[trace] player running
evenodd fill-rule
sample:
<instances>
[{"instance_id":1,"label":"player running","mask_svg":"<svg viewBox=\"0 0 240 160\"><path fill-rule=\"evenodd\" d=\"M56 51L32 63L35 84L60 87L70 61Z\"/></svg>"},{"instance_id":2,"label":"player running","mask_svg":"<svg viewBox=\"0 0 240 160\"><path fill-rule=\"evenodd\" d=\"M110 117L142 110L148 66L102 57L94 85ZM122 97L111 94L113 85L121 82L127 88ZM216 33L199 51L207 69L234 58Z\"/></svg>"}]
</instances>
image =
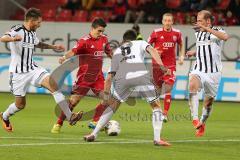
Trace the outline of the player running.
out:
<instances>
[{"instance_id":1,"label":"player running","mask_svg":"<svg viewBox=\"0 0 240 160\"><path fill-rule=\"evenodd\" d=\"M132 30L129 30L124 33L123 38L123 43L114 53L111 65L111 68L109 72L106 80L104 89L105 99L109 99L108 98L111 93L111 97L108 103L109 105L103 113L96 127L91 134L84 137L85 140L90 142L95 140L100 130L106 125L120 105L121 103L126 101L131 94L135 89L139 91L143 97L145 97L147 101L151 105L152 109L152 123L154 131L154 145L161 146L169 146L170 144L160 139L160 135L162 127L162 123L163 117L158 98L159 97L151 80L150 72L148 71L144 62L145 62L146 53L149 53L155 60L159 65L163 73L170 73L170 70L164 67L160 58L157 51L153 48L146 42L142 40L136 40L136 32ZM112 86L112 92L110 93L110 89Z\"/></svg>"},{"instance_id":2,"label":"player running","mask_svg":"<svg viewBox=\"0 0 240 160\"><path fill-rule=\"evenodd\" d=\"M25 108L26 103L26 99L25 95L30 85L33 85L37 87L43 87L49 90L52 94L56 102L60 107L65 114L70 124L73 125L82 117L82 113L75 114L70 111L68 103L65 99L64 95L59 91L58 92L58 87L54 80L50 78L50 74L43 68L39 66L32 59L34 48L51 49L55 50L64 51L64 47L61 45L51 45L40 42L36 35L37 28L39 28L42 21L41 13L39 9L31 8L25 13L25 19L23 25L17 25L11 28L11 31L8 32L3 36L0 39L1 42L10 42L11 57L11 61L9 69L10 75L10 83L11 91L15 97L15 102L9 105L9 107L2 113L0 113L0 118L2 122L4 129L9 132L13 132L13 127L9 120L10 116L14 115L17 111L18 112Z\"/></svg>"},{"instance_id":3,"label":"player running","mask_svg":"<svg viewBox=\"0 0 240 160\"><path fill-rule=\"evenodd\" d=\"M91 88L95 95L102 99L103 97L104 82L104 78L102 70L103 58L104 53L111 57L112 52L108 44L108 40L107 36L103 34L106 26L107 26L105 22L102 18L97 18L93 20L90 33L82 37L73 48L73 49L68 51L64 56L59 59L59 63L61 64L68 59L74 56L79 56L79 68L77 74L77 79L73 87L72 94L69 99L71 109L73 109L79 102L88 92ZM96 124L106 107L103 102L98 104L96 108L94 117L93 118L93 122L90 123L89 127L95 128ZM61 128L66 117L63 111L58 118L57 123L53 127L51 131L53 133L60 133Z\"/></svg>"},{"instance_id":4,"label":"player running","mask_svg":"<svg viewBox=\"0 0 240 160\"><path fill-rule=\"evenodd\" d=\"M212 106L213 102L218 90L219 83L221 79L221 72L222 68L221 57L221 53L223 42L229 39L228 35L222 28L213 26L213 16L209 11L203 10L198 12L197 19L197 23L195 24L196 34L195 32L196 40L196 51L188 51L187 54L189 56L196 56L196 61L194 66L192 70L189 75L189 104L193 120L193 125L196 129L196 136L199 137L204 135L205 129L205 125L206 121L210 115L212 110ZM198 93L202 88L204 92L204 99L203 103L202 116L199 122L198 115L198 106L199 104Z\"/></svg>"},{"instance_id":5,"label":"player running","mask_svg":"<svg viewBox=\"0 0 240 160\"><path fill-rule=\"evenodd\" d=\"M176 54L175 52L177 43L179 46L180 51L179 64L182 65L184 60L184 49L182 39L182 35L180 31L172 27L173 23L173 15L169 13L165 13L163 16L162 22L163 26L162 28L155 29L150 36L148 40L150 44L154 45L154 48L158 50L164 65L165 66L171 70L171 75L164 75L164 73L159 68L159 66L154 59L152 59L153 69L153 76L154 82L158 89L160 93L164 83L164 91L165 95L164 100L164 109L163 114L165 115L164 122L168 121L167 120L167 116L171 103L171 91L175 82L176 78L175 74L176 68Z\"/></svg>"}]
</instances>

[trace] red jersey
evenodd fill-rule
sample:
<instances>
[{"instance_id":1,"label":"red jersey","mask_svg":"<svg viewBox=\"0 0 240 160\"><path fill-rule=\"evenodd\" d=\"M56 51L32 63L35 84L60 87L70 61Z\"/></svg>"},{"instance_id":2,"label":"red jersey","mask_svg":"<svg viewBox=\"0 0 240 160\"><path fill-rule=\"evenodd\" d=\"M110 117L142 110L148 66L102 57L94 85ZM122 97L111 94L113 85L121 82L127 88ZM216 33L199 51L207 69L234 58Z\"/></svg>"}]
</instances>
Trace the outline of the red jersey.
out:
<instances>
[{"instance_id":1,"label":"red jersey","mask_svg":"<svg viewBox=\"0 0 240 160\"><path fill-rule=\"evenodd\" d=\"M164 65L175 70L176 70L176 54L175 52L176 48L176 44L182 44L182 36L180 31L176 29L172 28L171 31L166 31L162 28L158 28L160 29L155 29L150 36L148 40L148 41L150 44L154 44L154 49L155 47L158 51L162 51L161 55L161 59L162 59ZM153 58L152 63L155 64L156 64L156 62Z\"/></svg>"},{"instance_id":2,"label":"red jersey","mask_svg":"<svg viewBox=\"0 0 240 160\"><path fill-rule=\"evenodd\" d=\"M97 78L102 73L103 55L106 51L106 54L110 54L111 52L109 45L107 45L108 41L108 40L107 36L103 35L98 38L94 38L89 34L90 35L83 36L76 44L73 48L72 51L76 54L74 55L79 55L79 69L77 74L77 78L84 75L84 81L87 82L95 82ZM107 48L104 46L109 46Z\"/></svg>"}]
</instances>

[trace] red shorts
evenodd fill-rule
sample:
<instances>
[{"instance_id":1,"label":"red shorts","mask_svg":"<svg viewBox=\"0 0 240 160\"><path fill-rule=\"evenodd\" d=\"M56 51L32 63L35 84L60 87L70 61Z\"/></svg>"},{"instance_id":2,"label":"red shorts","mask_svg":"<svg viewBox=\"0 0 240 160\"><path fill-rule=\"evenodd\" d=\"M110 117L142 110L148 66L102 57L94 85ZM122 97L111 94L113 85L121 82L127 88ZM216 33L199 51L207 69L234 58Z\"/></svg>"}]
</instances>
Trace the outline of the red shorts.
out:
<instances>
[{"instance_id":1,"label":"red shorts","mask_svg":"<svg viewBox=\"0 0 240 160\"><path fill-rule=\"evenodd\" d=\"M85 96L88 92L91 89L95 95L99 95L100 92L104 90L104 78L103 73L100 73L96 78L96 80L90 82L85 79L85 74L78 76L78 78L73 87L72 94L75 94Z\"/></svg>"},{"instance_id":2,"label":"red shorts","mask_svg":"<svg viewBox=\"0 0 240 160\"><path fill-rule=\"evenodd\" d=\"M171 75L164 75L164 73L158 68L154 68L153 71L153 76L154 84L159 87L162 87L162 84L165 83L171 85L173 85L175 82L176 78L175 73L175 69L173 68L169 68L171 71Z\"/></svg>"}]
</instances>

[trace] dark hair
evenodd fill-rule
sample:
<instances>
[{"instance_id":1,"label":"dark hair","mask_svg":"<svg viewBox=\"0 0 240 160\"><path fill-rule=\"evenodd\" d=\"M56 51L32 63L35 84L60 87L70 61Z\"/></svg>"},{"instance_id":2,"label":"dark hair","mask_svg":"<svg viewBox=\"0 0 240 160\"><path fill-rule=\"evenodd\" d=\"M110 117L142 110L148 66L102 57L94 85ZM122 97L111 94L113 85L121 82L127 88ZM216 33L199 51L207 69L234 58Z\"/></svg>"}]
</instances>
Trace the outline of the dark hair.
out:
<instances>
[{"instance_id":1,"label":"dark hair","mask_svg":"<svg viewBox=\"0 0 240 160\"><path fill-rule=\"evenodd\" d=\"M211 13L211 12L207 10L203 10L199 12L198 13L198 14L202 14L205 16L203 17L205 20L210 19L211 23L215 22L214 21L214 18Z\"/></svg>"},{"instance_id":2,"label":"dark hair","mask_svg":"<svg viewBox=\"0 0 240 160\"><path fill-rule=\"evenodd\" d=\"M97 18L99 17L95 18L92 22L92 27L94 28L98 28L96 27L100 26L105 28L107 25L103 18Z\"/></svg>"},{"instance_id":3,"label":"dark hair","mask_svg":"<svg viewBox=\"0 0 240 160\"><path fill-rule=\"evenodd\" d=\"M34 8L30 8L26 11L25 16L25 21L28 21L30 19L38 19L39 17L43 17L42 16L40 9Z\"/></svg>"},{"instance_id":4,"label":"dark hair","mask_svg":"<svg viewBox=\"0 0 240 160\"><path fill-rule=\"evenodd\" d=\"M133 41L131 40L136 40L137 36L137 35L136 31L132 30L128 30L124 33L123 37L123 41L127 41L128 40Z\"/></svg>"},{"instance_id":5,"label":"dark hair","mask_svg":"<svg viewBox=\"0 0 240 160\"><path fill-rule=\"evenodd\" d=\"M134 24L132 28L134 30L138 33L140 32L140 28L138 24Z\"/></svg>"}]
</instances>

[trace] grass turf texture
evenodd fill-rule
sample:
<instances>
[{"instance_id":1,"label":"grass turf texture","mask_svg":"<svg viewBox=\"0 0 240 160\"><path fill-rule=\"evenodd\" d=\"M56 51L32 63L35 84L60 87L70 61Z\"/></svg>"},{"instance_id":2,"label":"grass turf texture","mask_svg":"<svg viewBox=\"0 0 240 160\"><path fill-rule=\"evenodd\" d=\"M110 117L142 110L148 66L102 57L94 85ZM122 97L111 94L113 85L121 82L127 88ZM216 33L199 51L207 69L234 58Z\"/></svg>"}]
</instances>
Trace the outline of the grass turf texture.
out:
<instances>
[{"instance_id":1,"label":"grass turf texture","mask_svg":"<svg viewBox=\"0 0 240 160\"><path fill-rule=\"evenodd\" d=\"M83 121L72 127L65 123L61 134L51 134L50 131L57 118L54 112L55 104L53 98L49 95L35 95L27 94L27 105L25 109L11 118L14 129L14 133L8 133L0 128L0 159L4 160L9 159L13 160L18 159L26 159L43 160L54 159L58 160L79 159L95 160L100 159L124 160L131 159L141 160L150 159L171 159L186 160L190 159L199 160L213 160L211 159L224 160L228 159L235 160L240 159L240 116L239 118L240 108L239 103L215 102L213 112L207 123L206 133L204 137L200 138L195 138L194 134L194 130L191 123L187 101L173 101L170 111L170 121L163 125L162 137L173 143L171 147L157 147L153 146L152 139L153 135L151 121L151 110L147 103L141 99L137 100L137 104L133 107L123 104L115 115L113 119L119 121L121 126L122 131L120 135L116 137L109 137L104 132L99 135L97 142L91 143L87 143L82 140L82 137L91 131L87 127L88 121ZM75 110L80 110L89 111L99 102L96 98L88 97L82 100ZM4 111L9 104L14 100L10 94L4 93L0 93L0 111Z\"/></svg>"}]
</instances>

